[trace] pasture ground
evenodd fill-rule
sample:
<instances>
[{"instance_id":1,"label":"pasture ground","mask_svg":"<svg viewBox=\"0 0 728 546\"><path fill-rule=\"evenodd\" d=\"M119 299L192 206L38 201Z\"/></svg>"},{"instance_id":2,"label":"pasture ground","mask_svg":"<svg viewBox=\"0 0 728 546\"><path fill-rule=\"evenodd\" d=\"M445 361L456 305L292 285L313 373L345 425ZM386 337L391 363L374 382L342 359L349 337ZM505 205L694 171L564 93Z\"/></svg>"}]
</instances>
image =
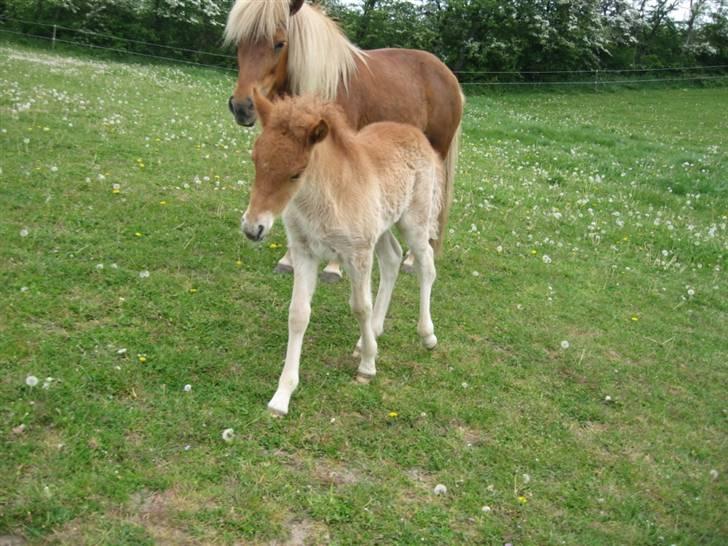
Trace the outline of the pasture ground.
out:
<instances>
[{"instance_id":1,"label":"pasture ground","mask_svg":"<svg viewBox=\"0 0 728 546\"><path fill-rule=\"evenodd\" d=\"M420 347L416 333L416 280L401 275L380 347L379 374L370 386L354 384L356 325L348 309L348 283L319 286L303 351L302 380L287 419L274 420L264 411L282 367L291 279L270 273L285 241L280 224L267 244L253 247L238 232L253 172L248 153L256 131L236 127L226 109L234 75L199 69L119 63L4 42L0 42L0 370L0 537L38 544L502 544L725 544L728 459L726 424L728 193L726 88L647 89L595 93L526 93L469 97L450 237L439 263L432 310L440 345L431 353ZM432 494L437 483L448 487L445 495ZM221 439L226 428L235 429L231 442Z\"/></svg>"}]
</instances>

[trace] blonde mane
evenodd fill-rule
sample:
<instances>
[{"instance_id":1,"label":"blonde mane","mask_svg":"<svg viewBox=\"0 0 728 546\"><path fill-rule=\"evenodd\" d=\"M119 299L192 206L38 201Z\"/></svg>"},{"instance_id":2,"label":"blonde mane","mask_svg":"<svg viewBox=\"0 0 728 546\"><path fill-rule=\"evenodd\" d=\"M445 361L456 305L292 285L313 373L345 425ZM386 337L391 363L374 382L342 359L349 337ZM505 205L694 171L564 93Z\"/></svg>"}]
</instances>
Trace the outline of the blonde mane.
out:
<instances>
[{"instance_id":1,"label":"blonde mane","mask_svg":"<svg viewBox=\"0 0 728 546\"><path fill-rule=\"evenodd\" d=\"M365 62L366 54L350 42L333 20L327 17L321 9L304 3L300 10L291 17L289 0L236 0L229 14L224 34L226 44L235 44L273 39L275 33L280 27L288 30L288 74L291 92L296 95L315 93L325 100L335 101L341 82L347 92L350 79L357 70L356 59Z\"/></svg>"}]
</instances>

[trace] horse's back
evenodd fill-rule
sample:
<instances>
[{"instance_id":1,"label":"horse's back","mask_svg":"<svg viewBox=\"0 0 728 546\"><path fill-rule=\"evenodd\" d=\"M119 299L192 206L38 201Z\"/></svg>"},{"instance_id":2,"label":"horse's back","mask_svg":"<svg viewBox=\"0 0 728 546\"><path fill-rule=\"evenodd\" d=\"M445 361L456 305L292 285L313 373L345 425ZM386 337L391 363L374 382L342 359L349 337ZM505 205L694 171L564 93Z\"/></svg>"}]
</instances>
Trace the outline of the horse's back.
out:
<instances>
[{"instance_id":1,"label":"horse's back","mask_svg":"<svg viewBox=\"0 0 728 546\"><path fill-rule=\"evenodd\" d=\"M444 157L461 121L463 105L459 84L455 76L436 56L424 51L404 49L381 49L367 51L365 63L359 61L357 71L349 84L348 91L340 92L337 100L342 106L353 125L360 128L374 122L389 121L411 124L423 131L436 150Z\"/></svg>"}]
</instances>

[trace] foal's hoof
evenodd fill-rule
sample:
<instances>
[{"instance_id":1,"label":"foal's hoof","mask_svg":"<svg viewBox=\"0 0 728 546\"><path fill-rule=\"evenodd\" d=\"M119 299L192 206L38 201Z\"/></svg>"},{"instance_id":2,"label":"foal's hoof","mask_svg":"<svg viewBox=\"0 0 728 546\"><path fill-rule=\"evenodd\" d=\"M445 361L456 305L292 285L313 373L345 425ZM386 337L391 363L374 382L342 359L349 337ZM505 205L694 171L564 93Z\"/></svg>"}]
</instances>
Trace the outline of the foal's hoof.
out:
<instances>
[{"instance_id":1,"label":"foal's hoof","mask_svg":"<svg viewBox=\"0 0 728 546\"><path fill-rule=\"evenodd\" d=\"M292 266L287 264L282 263L278 263L274 269L274 273L283 274L292 274L294 270Z\"/></svg>"},{"instance_id":2,"label":"foal's hoof","mask_svg":"<svg viewBox=\"0 0 728 546\"><path fill-rule=\"evenodd\" d=\"M320 272L319 277L320 281L327 284L331 284L338 283L342 278L341 274L334 272L325 270Z\"/></svg>"},{"instance_id":3,"label":"foal's hoof","mask_svg":"<svg viewBox=\"0 0 728 546\"><path fill-rule=\"evenodd\" d=\"M281 411L281 410L274 408L269 405L267 409L272 418L279 419L284 417L288 414L286 413Z\"/></svg>"},{"instance_id":4,"label":"foal's hoof","mask_svg":"<svg viewBox=\"0 0 728 546\"><path fill-rule=\"evenodd\" d=\"M355 381L359 384L365 385L370 383L371 381L374 377L374 375L366 374L358 371Z\"/></svg>"},{"instance_id":5,"label":"foal's hoof","mask_svg":"<svg viewBox=\"0 0 728 546\"><path fill-rule=\"evenodd\" d=\"M422 342L424 346L428 349L433 349L437 344L437 340L436 336L433 334L422 338Z\"/></svg>"}]
</instances>

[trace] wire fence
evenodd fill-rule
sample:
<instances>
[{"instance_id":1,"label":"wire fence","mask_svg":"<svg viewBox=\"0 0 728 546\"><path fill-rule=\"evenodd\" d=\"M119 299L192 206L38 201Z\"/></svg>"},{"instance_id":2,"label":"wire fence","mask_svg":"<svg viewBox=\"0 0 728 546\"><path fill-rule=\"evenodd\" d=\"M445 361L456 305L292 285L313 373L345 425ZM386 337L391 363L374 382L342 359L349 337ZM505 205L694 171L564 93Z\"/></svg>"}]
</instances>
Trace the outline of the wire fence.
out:
<instances>
[{"instance_id":1,"label":"wire fence","mask_svg":"<svg viewBox=\"0 0 728 546\"><path fill-rule=\"evenodd\" d=\"M717 82L728 81L728 65L704 65L695 66L608 68L575 70L469 71L455 71L462 86L472 90L502 87L520 87L573 86L598 88L603 86L666 83L693 83L707 81ZM94 31L69 27L63 25L0 17L0 25L4 26L9 22L24 26L33 26L45 29L45 33L40 33L8 28L0 28L1 33L48 41L52 48L57 44L107 51L113 53L234 72L235 56L224 53L198 50L127 38ZM135 46L166 51L176 54L193 56L198 59L210 57L216 64L134 50ZM92 43L89 39L106 42L112 42L114 46ZM69 39L69 34L81 39ZM127 43L130 47L115 47ZM664 74L669 77L653 77Z\"/></svg>"}]
</instances>

